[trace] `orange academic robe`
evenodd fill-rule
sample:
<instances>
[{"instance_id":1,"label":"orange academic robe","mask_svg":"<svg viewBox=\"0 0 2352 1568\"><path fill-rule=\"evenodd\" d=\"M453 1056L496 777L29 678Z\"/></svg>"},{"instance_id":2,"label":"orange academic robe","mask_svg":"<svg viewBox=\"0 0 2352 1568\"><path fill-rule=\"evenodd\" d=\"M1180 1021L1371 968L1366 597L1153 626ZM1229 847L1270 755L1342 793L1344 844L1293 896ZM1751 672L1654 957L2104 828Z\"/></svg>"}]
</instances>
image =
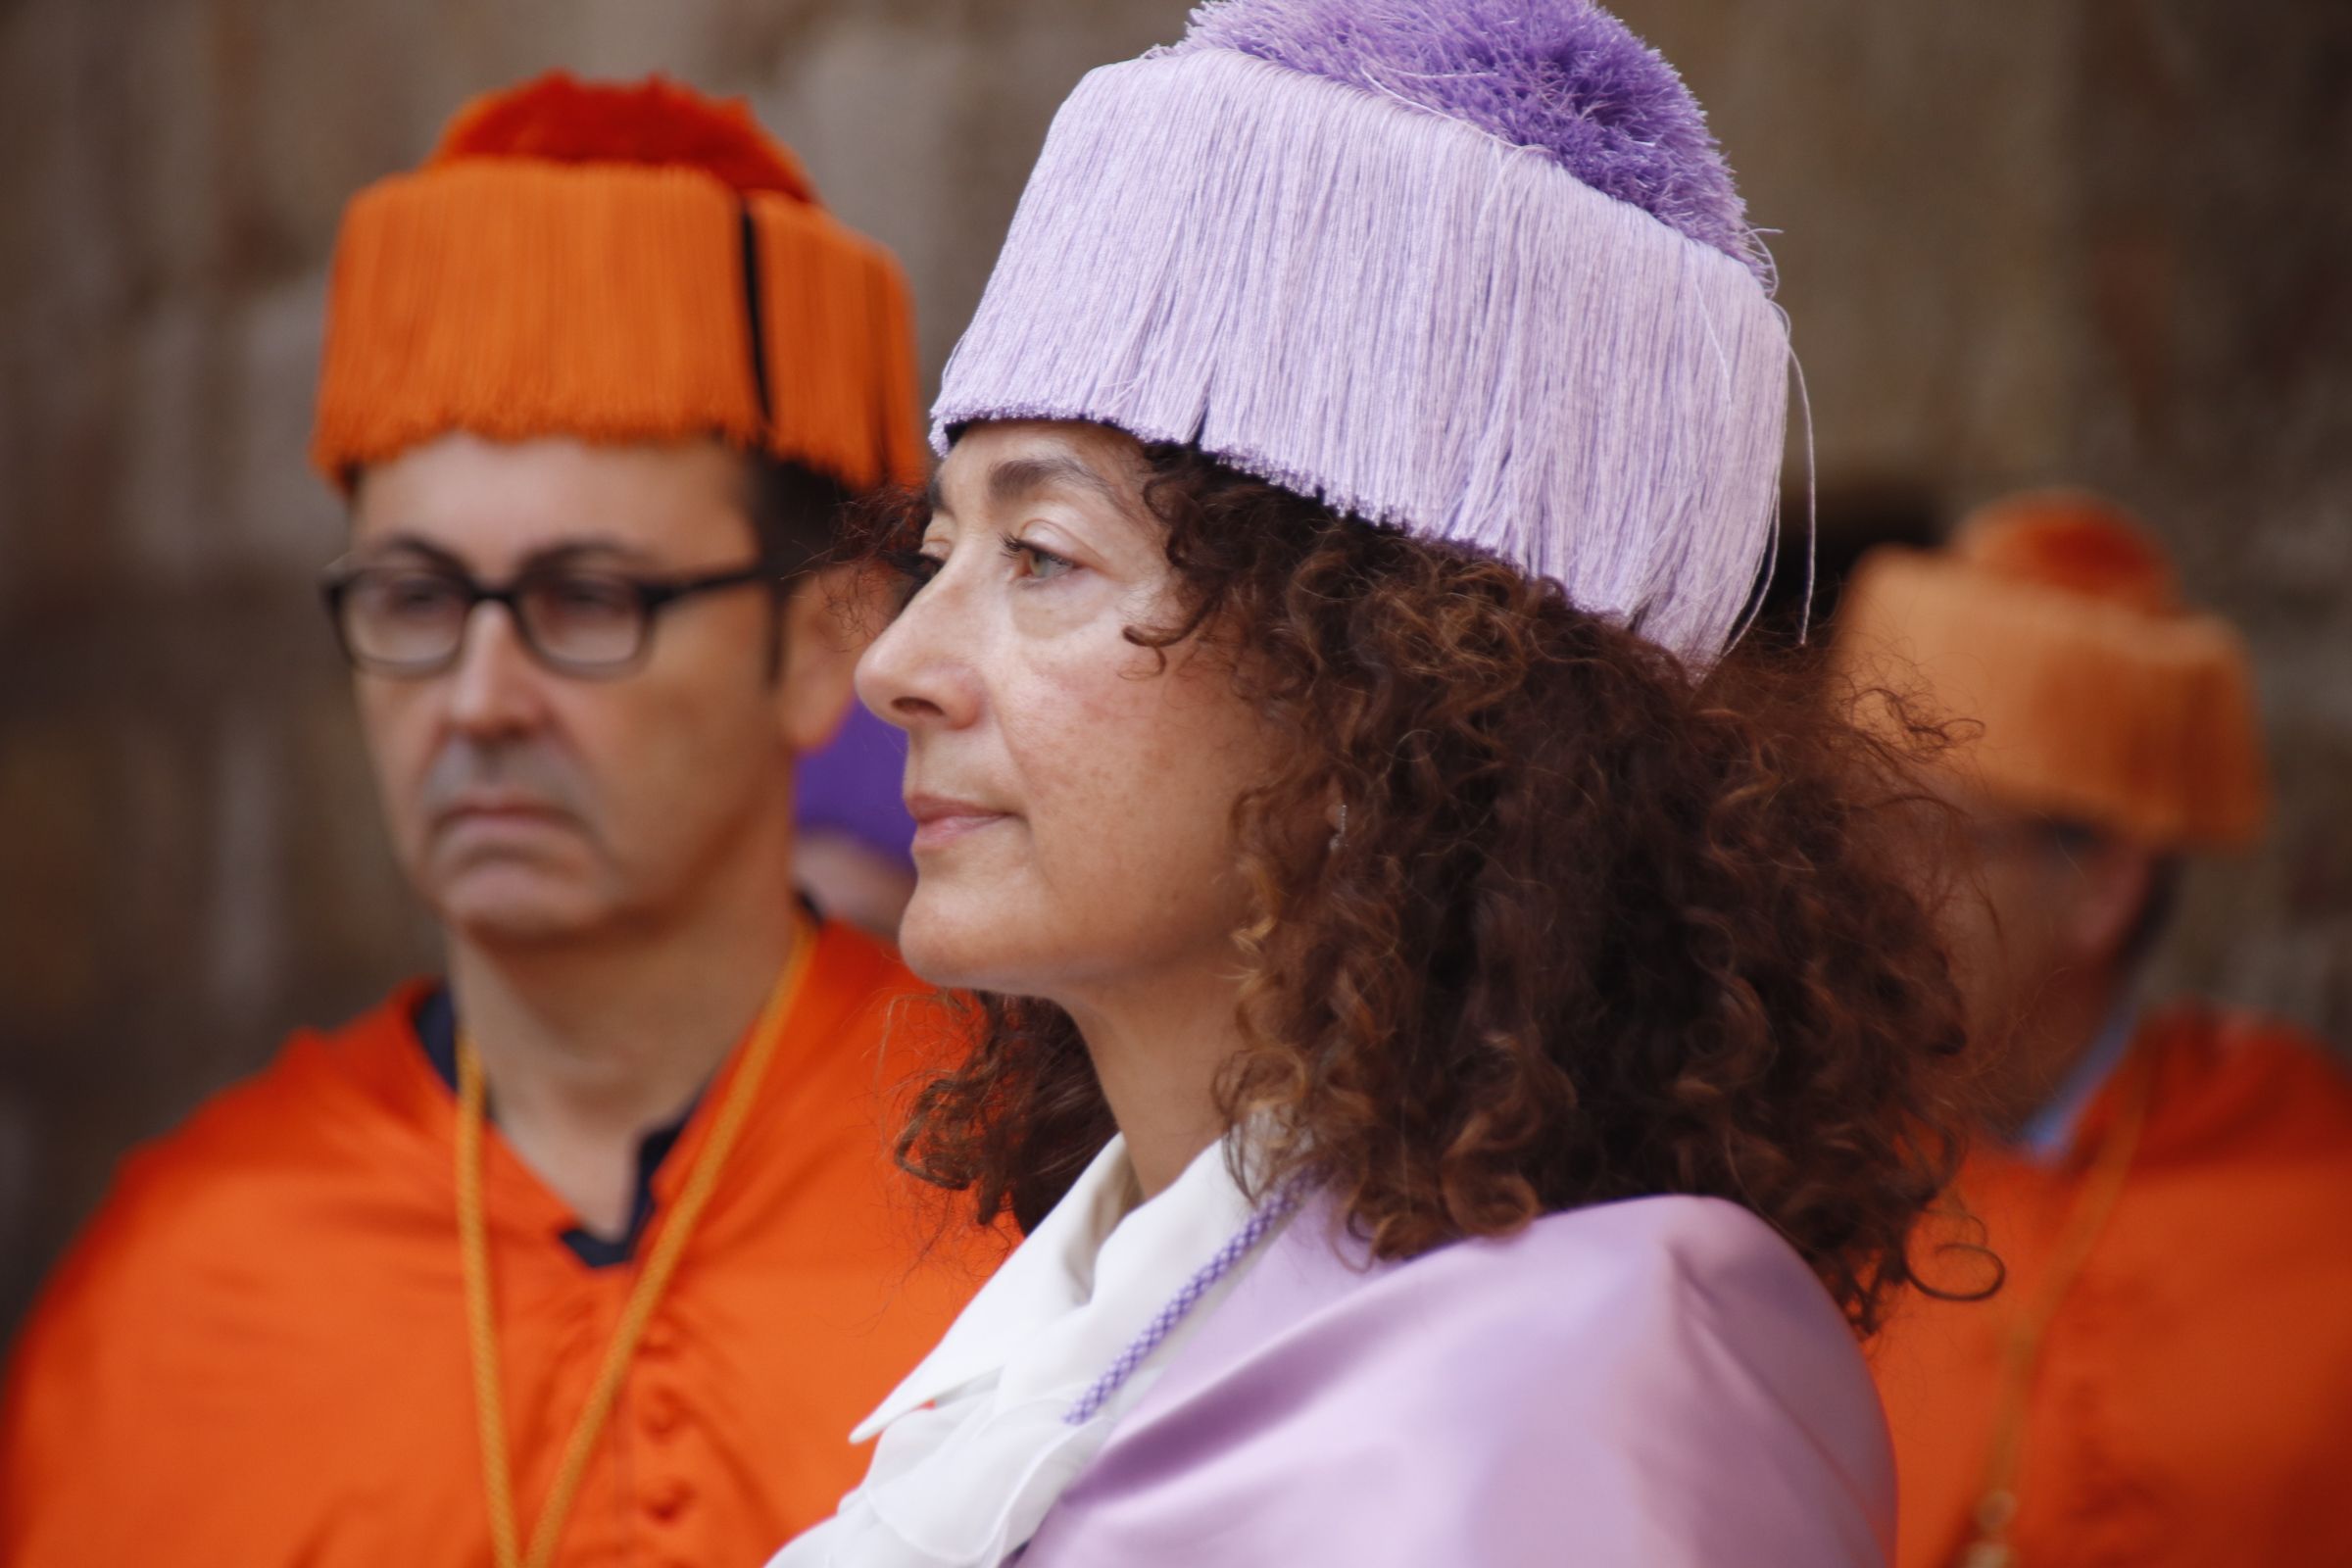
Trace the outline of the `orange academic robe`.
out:
<instances>
[{"instance_id":1,"label":"orange academic robe","mask_svg":"<svg viewBox=\"0 0 2352 1568\"><path fill-rule=\"evenodd\" d=\"M1900 1499L1898 1568L1947 1568L1972 1535L2001 1387L2001 1337L2018 1312L2039 1297L2055 1243L2101 1141L2116 1124L2127 1071L2153 1071L2145 1122L2117 1201L2048 1330L2030 1391L2011 1547L2021 1568L2352 1564L2352 1086L2319 1048L2278 1024L2188 1006L2152 1017L2079 1129L2069 1157L2045 1167L1997 1150L1981 1152L1964 1172L1960 1191L2009 1270L2004 1290L1982 1304L1909 1300L1873 1352L1896 1446Z\"/></svg>"},{"instance_id":2,"label":"orange academic robe","mask_svg":"<svg viewBox=\"0 0 2352 1568\"><path fill-rule=\"evenodd\" d=\"M412 1015L424 988L412 986L335 1035L297 1035L272 1066L127 1162L107 1204L54 1278L19 1344L0 1416L0 1562L15 1568L108 1568L166 1563L226 1568L469 1568L491 1557L455 1218L453 1095L421 1052ZM884 1109L911 1071L905 1044L883 1049L884 1004L920 986L868 937L827 924L746 1125L641 1347L563 1536L562 1565L755 1564L835 1504L865 1467L846 1434L932 1346L1002 1248L953 1237L931 1249L942 1216L890 1161ZM526 1538L636 1273L632 1266L591 1268L558 1238L575 1221L492 1131L484 1143L484 1191L517 1508ZM655 1177L652 1236L697 1154L734 1065L713 1081Z\"/></svg>"}]
</instances>

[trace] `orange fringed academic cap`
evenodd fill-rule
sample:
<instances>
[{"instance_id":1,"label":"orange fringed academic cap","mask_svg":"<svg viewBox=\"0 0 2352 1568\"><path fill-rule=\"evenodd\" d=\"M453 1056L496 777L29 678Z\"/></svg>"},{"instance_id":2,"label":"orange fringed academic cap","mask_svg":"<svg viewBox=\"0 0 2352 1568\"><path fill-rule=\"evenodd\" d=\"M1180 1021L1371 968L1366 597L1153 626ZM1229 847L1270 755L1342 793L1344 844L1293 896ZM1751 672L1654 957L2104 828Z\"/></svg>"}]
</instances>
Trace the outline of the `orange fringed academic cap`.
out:
<instances>
[{"instance_id":1,"label":"orange fringed academic cap","mask_svg":"<svg viewBox=\"0 0 2352 1568\"><path fill-rule=\"evenodd\" d=\"M335 252L313 458L332 481L452 429L512 441L554 432L611 441L676 439L709 434L815 469L855 491L921 477L909 310L901 274L886 250L828 216L793 155L760 129L742 101L716 102L656 77L636 86L586 84L559 73L476 101L455 117L424 166L367 188L348 207Z\"/></svg>"},{"instance_id":2,"label":"orange fringed academic cap","mask_svg":"<svg viewBox=\"0 0 2352 1568\"><path fill-rule=\"evenodd\" d=\"M2225 622L2182 607L2173 566L2158 542L2132 517L2089 493L2062 490L2022 494L1993 504L1971 515L1940 554L1885 548L1867 557L1846 590L1839 613L1838 653L1845 669L1863 680L1926 698L1935 717L1967 721L1959 761L1984 793L2015 808L2086 822L2155 846L2176 849L2241 846L2259 835L2267 813L2267 784L2252 679L2242 643Z\"/></svg>"}]
</instances>

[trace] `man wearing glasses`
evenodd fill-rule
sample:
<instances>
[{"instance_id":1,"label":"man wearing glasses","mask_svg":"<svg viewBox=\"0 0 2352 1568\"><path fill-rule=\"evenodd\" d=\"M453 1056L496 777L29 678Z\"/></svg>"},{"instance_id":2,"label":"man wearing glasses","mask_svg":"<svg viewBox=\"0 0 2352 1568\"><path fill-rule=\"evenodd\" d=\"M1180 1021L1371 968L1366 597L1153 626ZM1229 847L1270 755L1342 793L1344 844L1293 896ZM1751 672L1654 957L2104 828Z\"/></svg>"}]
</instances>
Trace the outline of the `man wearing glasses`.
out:
<instances>
[{"instance_id":1,"label":"man wearing glasses","mask_svg":"<svg viewBox=\"0 0 2352 1568\"><path fill-rule=\"evenodd\" d=\"M21 1341L0 1421L0 1559L17 1568L161 1562L306 1565L756 1561L830 1507L862 1467L845 1435L951 1320L988 1247L937 1248L890 1155L892 1100L924 1063L884 1027L890 1002L916 986L882 947L808 910L792 888L794 765L842 721L856 650L838 612L850 586L818 559L846 497L919 474L904 292L888 256L822 213L794 160L734 106L657 82L623 90L551 77L469 107L423 168L360 194L339 237L315 447L351 503L349 551L324 578L399 859L446 932L447 980L414 984L338 1032L297 1036L274 1065L132 1159Z\"/></svg>"}]
</instances>

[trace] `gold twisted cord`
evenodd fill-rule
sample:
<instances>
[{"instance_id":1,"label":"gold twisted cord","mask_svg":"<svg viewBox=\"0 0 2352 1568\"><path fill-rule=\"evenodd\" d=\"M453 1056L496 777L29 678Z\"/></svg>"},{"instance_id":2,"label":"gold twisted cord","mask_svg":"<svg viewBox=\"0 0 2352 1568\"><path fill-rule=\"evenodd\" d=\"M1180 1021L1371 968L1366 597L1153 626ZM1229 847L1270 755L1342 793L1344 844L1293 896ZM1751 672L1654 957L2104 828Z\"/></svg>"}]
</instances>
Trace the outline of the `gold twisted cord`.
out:
<instances>
[{"instance_id":1,"label":"gold twisted cord","mask_svg":"<svg viewBox=\"0 0 2352 1568\"><path fill-rule=\"evenodd\" d=\"M459 1111L456 1133L456 1173L460 1242L478 1431L494 1560L498 1568L517 1568L519 1561L503 1409L504 1405L488 1267L480 1158L485 1098L481 1066L469 1039L461 1034L458 1045Z\"/></svg>"},{"instance_id":2,"label":"gold twisted cord","mask_svg":"<svg viewBox=\"0 0 2352 1568\"><path fill-rule=\"evenodd\" d=\"M2040 1295L2012 1320L2004 1340L2000 1388L1983 1493L1974 1517L1976 1536L1958 1559L1958 1568L2004 1568L2016 1560L2006 1536L2019 1508L2017 1495L2034 1376L2049 1328L2086 1264L2121 1198L2148 1112L2155 1079L2154 1060L2145 1054L2131 1062L2119 1086L2121 1102L2115 1121L2105 1135L2067 1224L2053 1251L2049 1273Z\"/></svg>"},{"instance_id":3,"label":"gold twisted cord","mask_svg":"<svg viewBox=\"0 0 2352 1568\"><path fill-rule=\"evenodd\" d=\"M486 1501L496 1568L548 1568L638 1344L716 1186L722 1163L745 1123L816 945L805 922L796 934L795 948L754 1027L751 1044L670 1213L663 1219L569 1437L557 1478L530 1537L528 1556L520 1555L500 1367L482 1190L481 1155L486 1095L480 1059L469 1037L461 1032L458 1043L459 1109L456 1150L459 1232Z\"/></svg>"}]
</instances>

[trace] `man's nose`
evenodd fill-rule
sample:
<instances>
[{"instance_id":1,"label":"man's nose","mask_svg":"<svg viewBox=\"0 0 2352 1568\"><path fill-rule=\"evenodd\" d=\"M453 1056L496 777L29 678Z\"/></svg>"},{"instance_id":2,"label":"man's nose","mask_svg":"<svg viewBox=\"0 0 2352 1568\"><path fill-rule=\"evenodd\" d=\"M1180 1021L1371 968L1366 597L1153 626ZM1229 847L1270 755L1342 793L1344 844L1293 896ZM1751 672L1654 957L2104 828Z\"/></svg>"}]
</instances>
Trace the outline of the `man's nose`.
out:
<instances>
[{"instance_id":1,"label":"man's nose","mask_svg":"<svg viewBox=\"0 0 2352 1568\"><path fill-rule=\"evenodd\" d=\"M533 727L541 715L547 674L525 645L510 610L500 604L484 603L474 606L466 627L463 644L450 675L449 719L456 728L470 734L512 733Z\"/></svg>"},{"instance_id":2,"label":"man's nose","mask_svg":"<svg viewBox=\"0 0 2352 1568\"><path fill-rule=\"evenodd\" d=\"M888 722L910 732L925 728L956 728L971 723L981 709L981 689L973 660L981 629L974 621L969 595L944 572L919 590L860 657L856 675L857 694L869 710Z\"/></svg>"}]
</instances>

